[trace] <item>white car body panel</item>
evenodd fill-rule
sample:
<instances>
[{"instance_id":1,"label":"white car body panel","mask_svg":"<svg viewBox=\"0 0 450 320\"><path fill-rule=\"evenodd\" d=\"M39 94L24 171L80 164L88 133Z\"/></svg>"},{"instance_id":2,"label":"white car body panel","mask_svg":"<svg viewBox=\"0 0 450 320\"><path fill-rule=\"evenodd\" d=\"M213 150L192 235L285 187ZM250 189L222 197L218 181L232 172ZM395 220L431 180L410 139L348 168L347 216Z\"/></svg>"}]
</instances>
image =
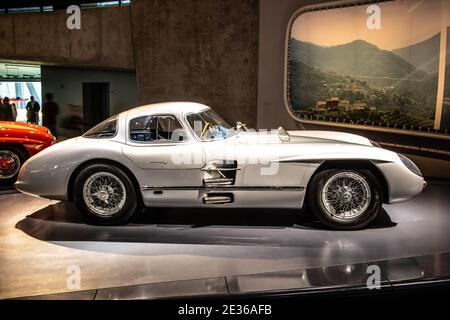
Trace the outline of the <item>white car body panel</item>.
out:
<instances>
[{"instance_id":1,"label":"white car body panel","mask_svg":"<svg viewBox=\"0 0 450 320\"><path fill-rule=\"evenodd\" d=\"M245 131L223 140L207 141L199 141L193 133L185 119L187 114L209 110L207 106L195 103L176 102L150 105L137 108L122 113L118 116L117 133L113 138L97 139L80 137L59 143L41 152L27 161L21 169L16 186L18 190L31 195L60 200L69 200L72 180L78 169L85 163L99 161L107 161L119 164L127 169L136 181L146 206L187 206L264 207L295 208L302 207L308 183L320 165L326 161L370 161L381 173L386 180L388 189L388 202L404 201L420 193L424 185L424 179L410 171L402 162L396 153L373 146L367 138L341 132L319 131L289 131L290 140L283 142L277 134ZM187 141L169 143L137 143L129 140L129 121L137 117L162 114L176 117L188 133ZM210 187L204 185L204 179L208 179L210 175L207 170L217 160L237 161L236 173L233 186ZM203 195L224 192L233 193L234 201L226 204L203 204ZM174 153L183 157L193 157L197 159L191 163L181 163L174 158ZM275 168L277 174L264 174ZM248 161L256 156L258 161Z\"/></svg>"}]
</instances>

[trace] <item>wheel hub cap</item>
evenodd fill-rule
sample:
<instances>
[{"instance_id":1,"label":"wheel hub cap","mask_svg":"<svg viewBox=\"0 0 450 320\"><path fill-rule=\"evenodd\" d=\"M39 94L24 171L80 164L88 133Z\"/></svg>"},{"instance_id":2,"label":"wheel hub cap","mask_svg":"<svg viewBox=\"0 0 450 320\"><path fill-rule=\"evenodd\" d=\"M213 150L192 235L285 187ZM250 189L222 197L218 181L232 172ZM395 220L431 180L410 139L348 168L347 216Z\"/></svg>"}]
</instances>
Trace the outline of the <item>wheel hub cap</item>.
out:
<instances>
[{"instance_id":1,"label":"wheel hub cap","mask_svg":"<svg viewBox=\"0 0 450 320\"><path fill-rule=\"evenodd\" d=\"M21 162L17 154L9 150L0 150L0 179L9 179L15 176L18 172L20 168L21 164Z\"/></svg>"},{"instance_id":2,"label":"wheel hub cap","mask_svg":"<svg viewBox=\"0 0 450 320\"><path fill-rule=\"evenodd\" d=\"M100 200L105 202L106 201L107 201L109 197L109 193L105 190L102 190L98 192L97 195Z\"/></svg>"},{"instance_id":3,"label":"wheel hub cap","mask_svg":"<svg viewBox=\"0 0 450 320\"><path fill-rule=\"evenodd\" d=\"M0 160L0 169L4 171L9 172L13 169L14 165L14 161L9 158L5 157L1 157Z\"/></svg>"},{"instance_id":4,"label":"wheel hub cap","mask_svg":"<svg viewBox=\"0 0 450 320\"><path fill-rule=\"evenodd\" d=\"M341 193L341 198L342 202L348 203L349 202L352 200L352 195L350 191L345 191Z\"/></svg>"}]
</instances>

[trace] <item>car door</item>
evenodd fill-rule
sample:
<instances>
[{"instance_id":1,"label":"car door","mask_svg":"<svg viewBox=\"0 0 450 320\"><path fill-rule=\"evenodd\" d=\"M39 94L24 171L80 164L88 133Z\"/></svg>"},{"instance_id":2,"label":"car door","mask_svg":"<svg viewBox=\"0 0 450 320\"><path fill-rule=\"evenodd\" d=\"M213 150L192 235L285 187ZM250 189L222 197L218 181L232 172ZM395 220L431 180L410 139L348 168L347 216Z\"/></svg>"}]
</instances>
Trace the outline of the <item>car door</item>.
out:
<instances>
[{"instance_id":1,"label":"car door","mask_svg":"<svg viewBox=\"0 0 450 320\"><path fill-rule=\"evenodd\" d=\"M154 115L140 116L132 119L128 119L127 142L123 149L123 153L140 168L145 182L147 186L171 188L190 187L201 186L202 182L202 173L201 169L205 164L204 154L202 149L196 141L189 134L175 115L169 114L156 114Z\"/></svg>"},{"instance_id":2,"label":"car door","mask_svg":"<svg viewBox=\"0 0 450 320\"><path fill-rule=\"evenodd\" d=\"M305 168L310 164L286 163L277 161L282 158L292 150L296 150L287 144L283 144L277 136L249 132L239 134L224 140L202 142L205 154L208 178L203 180L207 189L204 200L204 204L225 204L242 207L274 207L297 208L301 207L305 188L302 183L302 178L305 173Z\"/></svg>"}]
</instances>

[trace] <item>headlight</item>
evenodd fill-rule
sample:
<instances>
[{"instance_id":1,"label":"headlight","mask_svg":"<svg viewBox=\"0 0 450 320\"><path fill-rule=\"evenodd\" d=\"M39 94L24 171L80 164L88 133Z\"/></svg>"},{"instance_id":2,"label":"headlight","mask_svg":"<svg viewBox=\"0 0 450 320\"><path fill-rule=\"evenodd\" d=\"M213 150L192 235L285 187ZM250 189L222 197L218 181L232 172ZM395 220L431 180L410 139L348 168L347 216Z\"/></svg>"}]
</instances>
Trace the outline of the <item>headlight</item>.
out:
<instances>
[{"instance_id":1,"label":"headlight","mask_svg":"<svg viewBox=\"0 0 450 320\"><path fill-rule=\"evenodd\" d=\"M420 170L415 164L415 163L405 156L401 154L398 154L399 157L403 164L412 172L417 175L421 177L423 176Z\"/></svg>"}]
</instances>

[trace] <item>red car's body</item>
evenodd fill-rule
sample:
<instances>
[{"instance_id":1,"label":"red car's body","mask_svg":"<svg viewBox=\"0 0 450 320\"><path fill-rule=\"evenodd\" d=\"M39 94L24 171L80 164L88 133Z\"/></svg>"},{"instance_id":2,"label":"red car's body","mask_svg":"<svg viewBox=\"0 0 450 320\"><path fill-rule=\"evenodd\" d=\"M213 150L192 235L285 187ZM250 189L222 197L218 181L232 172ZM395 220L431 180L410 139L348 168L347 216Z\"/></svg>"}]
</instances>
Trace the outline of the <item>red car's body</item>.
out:
<instances>
[{"instance_id":1,"label":"red car's body","mask_svg":"<svg viewBox=\"0 0 450 320\"><path fill-rule=\"evenodd\" d=\"M10 122L0 121L0 182L3 180L14 180L16 173L25 160L33 156L39 152L55 143L56 140L47 128L42 126L17 122Z\"/></svg>"},{"instance_id":2,"label":"red car's body","mask_svg":"<svg viewBox=\"0 0 450 320\"><path fill-rule=\"evenodd\" d=\"M0 121L0 144L18 144L23 146L27 150L29 158L46 148L50 146L54 143L54 138L47 128L39 125L16 122L10 122Z\"/></svg>"}]
</instances>

